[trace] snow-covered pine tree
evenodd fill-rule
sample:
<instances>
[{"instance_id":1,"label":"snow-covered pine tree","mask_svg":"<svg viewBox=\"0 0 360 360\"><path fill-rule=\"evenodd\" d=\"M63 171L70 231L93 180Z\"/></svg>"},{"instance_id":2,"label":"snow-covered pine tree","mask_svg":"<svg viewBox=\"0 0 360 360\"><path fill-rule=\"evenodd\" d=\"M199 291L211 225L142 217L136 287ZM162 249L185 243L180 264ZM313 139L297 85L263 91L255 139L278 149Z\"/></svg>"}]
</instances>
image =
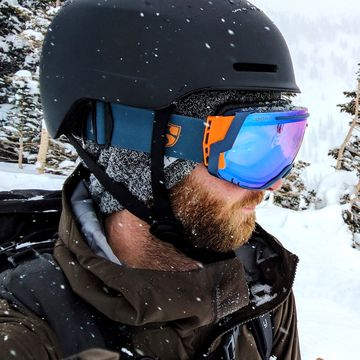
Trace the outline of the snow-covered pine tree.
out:
<instances>
[{"instance_id":1,"label":"snow-covered pine tree","mask_svg":"<svg viewBox=\"0 0 360 360\"><path fill-rule=\"evenodd\" d=\"M0 87L0 142L0 160L13 160L17 159L17 151L15 151L18 141L17 135L19 122L13 123L9 121L8 114L11 111L15 112L15 105L10 102L14 102L16 90L12 86L12 77L21 68L25 60L26 52L22 49L30 48L30 44L20 35L24 28L24 23L29 20L29 14L27 10L19 6L18 1L1 0L0 3Z\"/></svg>"},{"instance_id":2,"label":"snow-covered pine tree","mask_svg":"<svg viewBox=\"0 0 360 360\"><path fill-rule=\"evenodd\" d=\"M295 210L305 210L309 208L311 204L315 204L316 200L316 195L314 191L308 191L301 177L302 172L311 164L300 160L295 163L293 168L290 174L284 179L283 186L278 190L273 193L273 203L278 205L284 208Z\"/></svg>"},{"instance_id":3,"label":"snow-covered pine tree","mask_svg":"<svg viewBox=\"0 0 360 360\"><path fill-rule=\"evenodd\" d=\"M38 87L39 64L42 42L48 26L57 9L53 7L56 1L36 0L0 0L0 142L0 161L17 161L20 134L23 134L24 146L24 163L35 163L40 141L40 131L43 118ZM60 172L74 167L74 163L77 157L75 152L69 144L62 145L62 142L51 140L48 156L48 165L46 170Z\"/></svg>"},{"instance_id":4,"label":"snow-covered pine tree","mask_svg":"<svg viewBox=\"0 0 360 360\"><path fill-rule=\"evenodd\" d=\"M9 106L6 116L3 120L2 149L5 153L4 157L9 156L9 160L13 160L15 154L21 153L20 165L23 157L25 162L32 162L37 151L37 144L39 140L39 133L42 116L38 86L38 65L41 45L44 37L42 34L49 22L38 15L44 5L26 1L21 2L7 0L1 2L1 18L7 17L4 21L8 27L2 29L3 45L2 70L2 82L7 88L3 92ZM21 143L25 145L24 150Z\"/></svg>"},{"instance_id":5,"label":"snow-covered pine tree","mask_svg":"<svg viewBox=\"0 0 360 360\"><path fill-rule=\"evenodd\" d=\"M40 109L40 96L38 86L38 82L33 80L31 72L26 70L21 70L14 74L12 78L12 86L15 93L9 100L12 106L8 114L8 122L14 125L6 128L10 130L9 135L12 139L11 143L14 151L20 154L19 164L22 164L23 160L26 162L32 163L35 161L40 139L41 124L38 120L42 118L42 113ZM16 138L23 145L23 149L16 146Z\"/></svg>"},{"instance_id":6,"label":"snow-covered pine tree","mask_svg":"<svg viewBox=\"0 0 360 360\"><path fill-rule=\"evenodd\" d=\"M345 97L350 100L347 103L338 105L342 112L349 114L352 118L347 136L340 148L334 148L329 151L329 155L333 156L337 161L336 170L356 171L359 181L357 186L354 190L353 194L347 195L342 199L343 204L349 203L350 209L343 212L343 217L353 235L353 245L360 249L360 115L359 110L360 102L360 69L357 73L357 79L358 85L356 91L348 92L344 92Z\"/></svg>"}]
</instances>

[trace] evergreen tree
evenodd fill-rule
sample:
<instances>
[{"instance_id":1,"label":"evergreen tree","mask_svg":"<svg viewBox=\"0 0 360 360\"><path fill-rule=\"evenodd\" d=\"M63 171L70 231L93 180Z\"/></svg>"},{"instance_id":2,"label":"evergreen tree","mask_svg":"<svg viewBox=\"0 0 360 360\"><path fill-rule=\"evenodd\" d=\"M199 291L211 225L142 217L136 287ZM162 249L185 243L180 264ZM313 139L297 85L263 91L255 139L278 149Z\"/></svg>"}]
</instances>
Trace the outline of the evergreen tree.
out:
<instances>
[{"instance_id":1,"label":"evergreen tree","mask_svg":"<svg viewBox=\"0 0 360 360\"><path fill-rule=\"evenodd\" d=\"M357 94L356 90L352 91L344 91L343 93L346 99L349 101L343 104L339 104L337 105L340 109L341 112L344 112L352 116L352 117L355 116L356 106L356 98ZM360 63L358 64L359 68L358 72L356 73L357 77L357 81L358 80L360 79Z\"/></svg>"},{"instance_id":2,"label":"evergreen tree","mask_svg":"<svg viewBox=\"0 0 360 360\"><path fill-rule=\"evenodd\" d=\"M9 129L13 131L11 135L24 144L24 150L23 156L25 161L33 163L38 149L38 144L40 140L41 122L38 121L42 118L42 113L40 109L40 96L38 86L38 82L33 80L30 71L22 70L15 74L12 79L12 87L15 95L9 99L10 103L13 105L8 115L8 121L14 125ZM19 152L19 148L15 146L11 148L17 153ZM11 144L15 144L13 140Z\"/></svg>"},{"instance_id":3,"label":"evergreen tree","mask_svg":"<svg viewBox=\"0 0 360 360\"><path fill-rule=\"evenodd\" d=\"M307 168L310 164L300 160L295 163L291 173L285 178L283 182L283 186L278 190L274 192L273 199L274 204L276 204L284 208L295 210L305 210L309 208L313 204L317 201L315 191L308 191L301 177L302 172Z\"/></svg>"},{"instance_id":4,"label":"evergreen tree","mask_svg":"<svg viewBox=\"0 0 360 360\"><path fill-rule=\"evenodd\" d=\"M29 12L17 5L17 1L12 1L0 0L0 103L7 103L7 97L9 93L7 88L11 82L10 77L21 68L26 56L26 50L30 49L30 44L23 38L20 35L24 29L24 25L29 18Z\"/></svg>"},{"instance_id":5,"label":"evergreen tree","mask_svg":"<svg viewBox=\"0 0 360 360\"><path fill-rule=\"evenodd\" d=\"M360 248L360 119L359 115L360 91L360 69L357 74L358 87L356 91L344 92L345 97L350 100L346 103L338 105L342 111L348 114L353 118L349 125L350 125L349 131L341 147L332 149L329 151L329 155L337 159L337 164L336 168L339 170L354 171L358 174L359 182L353 193L345 196L342 200L343 204L347 203L350 205L349 210L344 210L343 215L344 221L348 224L349 228L353 235L354 246Z\"/></svg>"},{"instance_id":6,"label":"evergreen tree","mask_svg":"<svg viewBox=\"0 0 360 360\"><path fill-rule=\"evenodd\" d=\"M347 91L343 93L346 99L350 100L343 104L339 104L340 111L349 114L353 120L349 124L350 128L347 136L342 146L343 147L331 149L329 154L337 160L337 169L341 169L349 171L356 171L360 176L360 121L358 109L358 92L360 89L360 69L357 73L357 79L359 84L358 91Z\"/></svg>"},{"instance_id":7,"label":"evergreen tree","mask_svg":"<svg viewBox=\"0 0 360 360\"><path fill-rule=\"evenodd\" d=\"M40 134L43 117L40 101L38 80L40 55L43 39L52 18L57 11L53 6L56 1L34 0L0 0L0 142L0 161L18 161L20 138L24 143L23 163L35 163L40 141ZM51 140L48 156L50 165L46 169L50 171L62 172L65 164L73 166L77 156L69 144L62 145L61 142Z\"/></svg>"}]
</instances>

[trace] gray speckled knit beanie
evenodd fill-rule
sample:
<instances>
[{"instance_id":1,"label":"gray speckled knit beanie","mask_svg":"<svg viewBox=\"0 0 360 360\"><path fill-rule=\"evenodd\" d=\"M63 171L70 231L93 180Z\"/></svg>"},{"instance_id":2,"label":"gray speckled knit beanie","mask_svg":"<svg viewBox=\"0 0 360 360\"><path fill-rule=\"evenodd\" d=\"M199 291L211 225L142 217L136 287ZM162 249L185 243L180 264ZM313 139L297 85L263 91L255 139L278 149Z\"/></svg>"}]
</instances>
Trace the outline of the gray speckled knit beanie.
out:
<instances>
[{"instance_id":1,"label":"gray speckled knit beanie","mask_svg":"<svg viewBox=\"0 0 360 360\"><path fill-rule=\"evenodd\" d=\"M92 154L97 160L98 164L102 166L110 178L125 185L131 193L144 202L149 202L152 198L150 160L149 154L126 149L121 149L113 147L103 147L89 141L86 144L86 150ZM204 91L192 94L174 104L175 108L175 113L191 117L205 118L211 114L215 114L223 106L227 104L238 104L246 108L265 109L269 109L289 107L289 102L280 99L280 93L266 93L255 92L251 93L237 90L228 90L224 91ZM186 177L194 169L197 164L191 161L169 158L164 158L165 170L165 177L166 187L169 189ZM99 205L100 211L104 214L109 214L125 209L111 194L107 192L93 175L90 176L89 189L93 199Z\"/></svg>"}]
</instances>

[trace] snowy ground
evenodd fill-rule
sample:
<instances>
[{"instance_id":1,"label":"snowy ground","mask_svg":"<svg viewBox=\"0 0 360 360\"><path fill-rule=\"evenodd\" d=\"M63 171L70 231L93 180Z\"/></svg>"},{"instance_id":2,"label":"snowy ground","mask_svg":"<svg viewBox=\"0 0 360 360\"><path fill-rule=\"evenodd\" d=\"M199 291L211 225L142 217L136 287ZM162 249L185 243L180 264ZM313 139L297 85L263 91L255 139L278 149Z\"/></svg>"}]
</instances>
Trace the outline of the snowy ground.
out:
<instances>
[{"instance_id":1,"label":"snowy ground","mask_svg":"<svg viewBox=\"0 0 360 360\"><path fill-rule=\"evenodd\" d=\"M359 282L360 268L360 252L351 248L351 239L341 217L342 205L332 205L319 210L313 210L298 212L283 209L270 204L265 204L258 211L258 221L267 230L280 239L287 248L298 255L300 259L295 285L295 292L297 301L300 337L303 359L308 360L314 360L320 357L326 360L356 360L360 358L357 344L360 334L360 286Z\"/></svg>"},{"instance_id":2,"label":"snowy ground","mask_svg":"<svg viewBox=\"0 0 360 360\"><path fill-rule=\"evenodd\" d=\"M304 175L309 186L318 190L323 200L321 209L298 212L283 209L266 202L258 207L258 222L276 236L292 251L298 255L300 259L295 286L297 300L299 324L303 360L314 360L319 357L325 360L356 360L360 358L357 344L360 337L360 281L360 251L351 248L351 237L342 219L341 212L345 207L338 204L338 197L357 183L354 175L350 173L334 174L330 167L312 165ZM35 188L60 189L65 178L51 175L37 175L34 166L27 166L20 172L15 165L0 163L0 191L18 188Z\"/></svg>"},{"instance_id":3,"label":"snowy ground","mask_svg":"<svg viewBox=\"0 0 360 360\"><path fill-rule=\"evenodd\" d=\"M0 162L0 191L8 191L14 189L47 189L52 190L61 189L63 182L67 178L63 176L59 176L48 174L42 175L38 175L36 170L35 165L24 165L23 170L20 170L16 164L6 163Z\"/></svg>"}]
</instances>

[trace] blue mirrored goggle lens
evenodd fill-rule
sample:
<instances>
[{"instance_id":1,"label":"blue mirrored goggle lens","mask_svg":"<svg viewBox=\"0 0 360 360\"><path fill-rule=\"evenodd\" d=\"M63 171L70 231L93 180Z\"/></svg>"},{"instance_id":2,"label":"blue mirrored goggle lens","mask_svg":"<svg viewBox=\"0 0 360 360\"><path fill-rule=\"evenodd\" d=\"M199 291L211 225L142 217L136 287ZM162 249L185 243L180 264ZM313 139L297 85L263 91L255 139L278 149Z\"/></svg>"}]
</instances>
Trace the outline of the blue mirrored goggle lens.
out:
<instances>
[{"instance_id":1,"label":"blue mirrored goggle lens","mask_svg":"<svg viewBox=\"0 0 360 360\"><path fill-rule=\"evenodd\" d=\"M303 109L302 110L278 113L250 114L246 119L231 149L224 153L226 167L223 169L218 169L218 175L225 180L235 183L242 187L253 189L261 189L268 186L287 174L300 148L303 139L308 117L307 110Z\"/></svg>"}]
</instances>

